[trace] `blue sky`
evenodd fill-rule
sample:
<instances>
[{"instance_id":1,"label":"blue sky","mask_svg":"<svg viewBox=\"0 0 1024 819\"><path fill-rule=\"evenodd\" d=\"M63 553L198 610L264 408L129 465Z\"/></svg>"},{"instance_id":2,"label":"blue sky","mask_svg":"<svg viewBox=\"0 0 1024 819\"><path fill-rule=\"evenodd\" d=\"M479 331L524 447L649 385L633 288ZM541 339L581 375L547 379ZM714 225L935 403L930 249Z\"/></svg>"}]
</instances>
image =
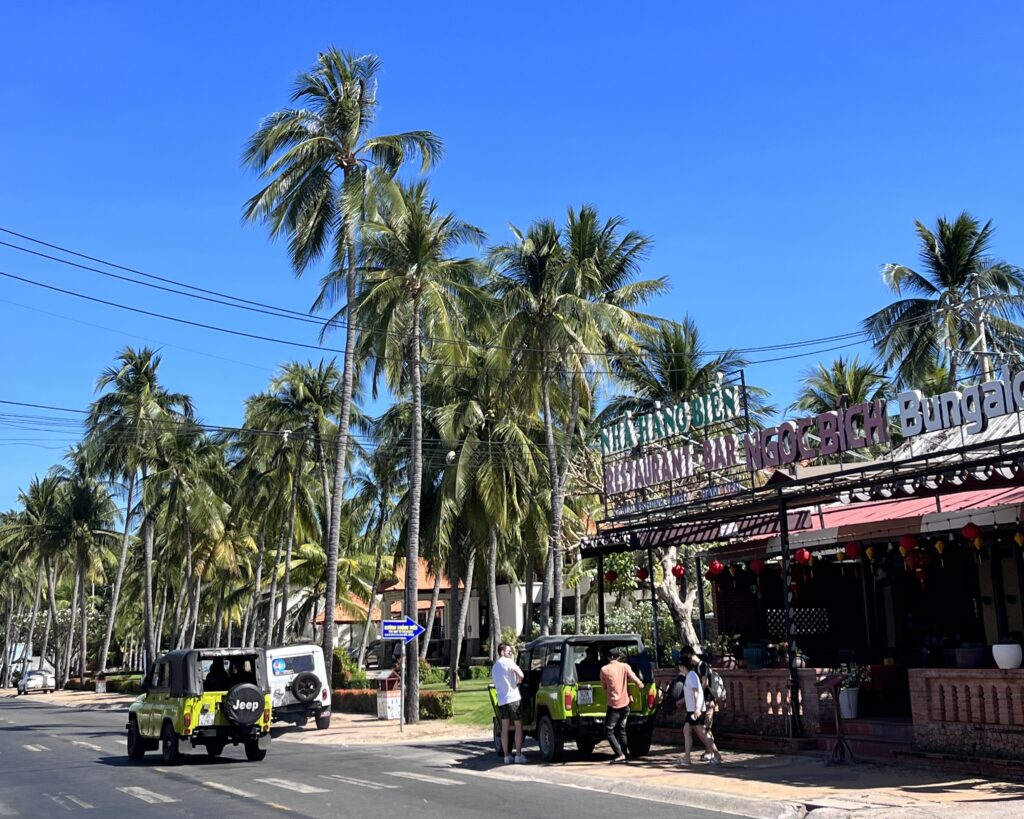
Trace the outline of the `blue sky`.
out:
<instances>
[{"instance_id":1,"label":"blue sky","mask_svg":"<svg viewBox=\"0 0 1024 819\"><path fill-rule=\"evenodd\" d=\"M0 40L0 225L133 267L298 310L310 306L318 277L293 278L280 245L270 244L260 227L241 225L241 205L258 184L239 164L240 147L262 116L285 104L292 79L328 44L382 58L380 133L426 127L444 138L447 157L432 176L440 204L505 242L509 222L522 225L539 216L561 217L568 206L591 202L605 215L620 214L657 241L645 273L668 276L672 290L654 306L663 316L695 316L711 348L755 346L845 333L889 299L878 274L881 262L915 262L913 221L966 210L997 225L995 249L1006 260L1024 263L1021 202L1024 64L1019 58L1024 13L1017 3L762 3L696 4L547 3L341 4L64 3L51 5L7 3ZM261 389L282 360L316 354L187 328L0 279L0 343L4 349L1 399L83 408L92 399L96 376L126 344L161 346L165 384L193 395L207 423L237 424L245 397ZM0 247L0 270L154 311L315 343L314 328L211 306L107 280ZM13 505L18 488L59 460L72 435L0 428L0 509ZM815 361L854 349L750 367L748 377L788 404L800 375Z\"/></svg>"}]
</instances>

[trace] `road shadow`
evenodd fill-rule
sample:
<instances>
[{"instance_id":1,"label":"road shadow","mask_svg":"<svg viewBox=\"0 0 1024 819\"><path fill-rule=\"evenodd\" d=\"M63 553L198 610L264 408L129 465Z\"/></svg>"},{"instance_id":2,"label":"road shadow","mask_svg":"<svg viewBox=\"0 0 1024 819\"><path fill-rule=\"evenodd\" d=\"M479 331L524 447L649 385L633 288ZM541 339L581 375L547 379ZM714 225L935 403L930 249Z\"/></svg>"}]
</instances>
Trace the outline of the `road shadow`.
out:
<instances>
[{"instance_id":1,"label":"road shadow","mask_svg":"<svg viewBox=\"0 0 1024 819\"><path fill-rule=\"evenodd\" d=\"M109 767L122 768L148 768L165 767L174 768L213 767L227 765L242 764L248 762L244 757L238 758L229 756L211 757L204 754L188 753L182 753L179 762L169 766L161 760L155 752L147 755L141 760L131 760L125 755L115 756L111 755L98 757L93 762Z\"/></svg>"}]
</instances>

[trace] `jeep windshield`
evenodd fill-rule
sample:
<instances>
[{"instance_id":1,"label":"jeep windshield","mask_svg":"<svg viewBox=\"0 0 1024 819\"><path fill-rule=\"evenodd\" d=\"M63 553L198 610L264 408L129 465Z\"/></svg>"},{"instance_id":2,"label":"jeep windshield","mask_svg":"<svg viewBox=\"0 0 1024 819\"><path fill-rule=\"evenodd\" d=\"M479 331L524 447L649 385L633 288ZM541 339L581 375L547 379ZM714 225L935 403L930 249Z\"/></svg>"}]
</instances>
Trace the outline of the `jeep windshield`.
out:
<instances>
[{"instance_id":1,"label":"jeep windshield","mask_svg":"<svg viewBox=\"0 0 1024 819\"><path fill-rule=\"evenodd\" d=\"M240 684L251 684L263 689L260 679L258 653L212 651L208 652L200 651L198 658L199 679L202 683L202 692L225 692Z\"/></svg>"}]
</instances>

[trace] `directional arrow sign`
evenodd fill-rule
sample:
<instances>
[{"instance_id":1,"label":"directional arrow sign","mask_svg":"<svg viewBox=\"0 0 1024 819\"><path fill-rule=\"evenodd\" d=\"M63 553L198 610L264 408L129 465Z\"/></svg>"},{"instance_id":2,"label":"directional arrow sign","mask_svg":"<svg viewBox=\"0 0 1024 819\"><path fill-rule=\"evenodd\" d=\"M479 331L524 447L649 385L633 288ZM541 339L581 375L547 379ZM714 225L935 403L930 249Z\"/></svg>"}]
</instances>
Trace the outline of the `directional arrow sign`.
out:
<instances>
[{"instance_id":1,"label":"directional arrow sign","mask_svg":"<svg viewBox=\"0 0 1024 819\"><path fill-rule=\"evenodd\" d=\"M407 643L414 639L425 632L425 628L408 616L403 620L387 620L383 621L381 639L386 640L401 640Z\"/></svg>"}]
</instances>

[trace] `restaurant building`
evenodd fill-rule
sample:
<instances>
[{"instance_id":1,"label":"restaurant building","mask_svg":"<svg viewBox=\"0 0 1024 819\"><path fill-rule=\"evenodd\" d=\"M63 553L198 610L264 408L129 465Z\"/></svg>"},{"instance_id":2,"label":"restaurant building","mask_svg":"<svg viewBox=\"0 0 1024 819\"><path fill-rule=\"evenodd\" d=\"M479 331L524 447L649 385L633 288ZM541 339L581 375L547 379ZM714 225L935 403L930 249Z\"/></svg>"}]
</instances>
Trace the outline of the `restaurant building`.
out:
<instances>
[{"instance_id":1,"label":"restaurant building","mask_svg":"<svg viewBox=\"0 0 1024 819\"><path fill-rule=\"evenodd\" d=\"M730 694L715 721L721 732L831 750L838 729L856 755L939 754L1024 761L1024 670L1020 669L1024 611L1024 374L1004 370L981 384L929 397L908 390L893 400L853 405L757 431L745 416L741 380L673 407L656 406L647 417L622 418L602 436L607 515L583 552L601 562L608 553L636 550L641 565L653 565L648 553L674 546L699 546L698 572L711 582L717 633L735 636L735 652L715 658ZM835 720L835 697L841 698L849 719ZM844 680L829 673L842 667L848 672Z\"/></svg>"}]
</instances>

